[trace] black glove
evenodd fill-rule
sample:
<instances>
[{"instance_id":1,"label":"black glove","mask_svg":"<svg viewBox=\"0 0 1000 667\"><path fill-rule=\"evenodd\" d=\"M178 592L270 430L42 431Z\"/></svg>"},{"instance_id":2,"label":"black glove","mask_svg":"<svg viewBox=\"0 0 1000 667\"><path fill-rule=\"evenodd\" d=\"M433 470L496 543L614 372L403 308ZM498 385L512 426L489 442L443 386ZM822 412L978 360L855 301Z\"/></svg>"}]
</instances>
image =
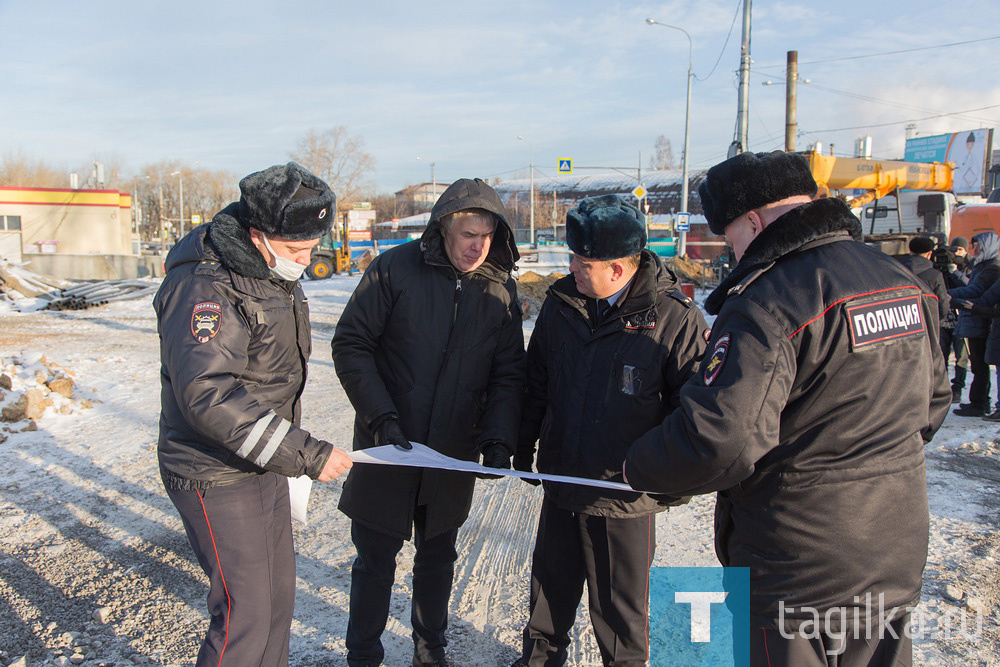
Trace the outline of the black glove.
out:
<instances>
[{"instance_id":1,"label":"black glove","mask_svg":"<svg viewBox=\"0 0 1000 667\"><path fill-rule=\"evenodd\" d=\"M486 467L502 469L511 469L511 452L507 445L498 441L488 441L481 446L483 456L482 465ZM476 475L482 479L499 479L501 476L482 474Z\"/></svg>"},{"instance_id":2,"label":"black glove","mask_svg":"<svg viewBox=\"0 0 1000 667\"><path fill-rule=\"evenodd\" d=\"M403 450L411 450L412 446L403 433L399 424L398 417L394 415L389 415L378 422L374 429L375 446L381 446L391 444L397 448Z\"/></svg>"},{"instance_id":3,"label":"black glove","mask_svg":"<svg viewBox=\"0 0 1000 667\"><path fill-rule=\"evenodd\" d=\"M513 469L526 472L534 472L532 469L534 455L533 451L520 450L513 455ZM540 484L540 480L527 478L520 478L525 482L531 485L536 486Z\"/></svg>"}]
</instances>

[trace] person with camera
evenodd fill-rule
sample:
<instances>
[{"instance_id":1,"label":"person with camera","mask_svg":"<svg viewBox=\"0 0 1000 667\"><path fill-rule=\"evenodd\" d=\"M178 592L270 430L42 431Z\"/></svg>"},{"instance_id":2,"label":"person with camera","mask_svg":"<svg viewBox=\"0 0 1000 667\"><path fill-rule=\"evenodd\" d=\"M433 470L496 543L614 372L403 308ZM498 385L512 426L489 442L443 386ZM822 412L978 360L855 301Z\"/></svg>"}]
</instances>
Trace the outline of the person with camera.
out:
<instances>
[{"instance_id":1,"label":"person with camera","mask_svg":"<svg viewBox=\"0 0 1000 667\"><path fill-rule=\"evenodd\" d=\"M926 236L918 236L910 240L908 245L910 254L897 260L927 285L938 299L938 308L940 320L943 324L950 311L947 289L944 278L941 272L937 270L931 259L936 243L933 238Z\"/></svg>"}]
</instances>

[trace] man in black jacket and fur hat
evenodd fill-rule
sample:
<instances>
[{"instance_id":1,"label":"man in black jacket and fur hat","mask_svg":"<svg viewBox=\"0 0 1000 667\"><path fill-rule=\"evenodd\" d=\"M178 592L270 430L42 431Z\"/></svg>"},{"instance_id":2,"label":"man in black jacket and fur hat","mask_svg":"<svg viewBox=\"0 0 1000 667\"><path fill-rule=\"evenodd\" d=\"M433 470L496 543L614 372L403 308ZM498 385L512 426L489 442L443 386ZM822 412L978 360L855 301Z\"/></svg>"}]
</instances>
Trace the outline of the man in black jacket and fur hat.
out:
<instances>
[{"instance_id":1,"label":"man in black jacket and fur hat","mask_svg":"<svg viewBox=\"0 0 1000 667\"><path fill-rule=\"evenodd\" d=\"M678 405L680 387L689 379L704 353L707 324L692 300L681 292L675 275L646 246L643 214L616 194L584 199L567 214L567 243L573 254L569 275L553 283L540 312L527 350L527 388L515 468L530 471L537 439L539 472L621 482L624 457L632 441L657 424ZM586 581L594 633L604 664L624 667L646 665L649 649L648 597L650 568L655 549L655 513L683 500L581 485L546 482L533 557L528 621L524 630L522 656L515 665L564 665L572 628Z\"/></svg>"},{"instance_id":2,"label":"man in black jacket and fur hat","mask_svg":"<svg viewBox=\"0 0 1000 667\"><path fill-rule=\"evenodd\" d=\"M698 190L709 226L732 246L739 264L705 302L708 312L717 315L702 368L681 391L680 405L662 424L635 441L628 453L624 471L632 487L677 495L717 492L716 551L723 566L750 568L750 664L754 665L826 666L831 655L839 654L838 664L910 665L909 613L919 601L928 540L928 511L923 449L946 416L951 394L938 339L938 299L895 260L861 243L861 225L840 199L812 199L817 189L804 156L784 153L744 153L711 168Z\"/></svg>"},{"instance_id":3,"label":"man in black jacket and fur hat","mask_svg":"<svg viewBox=\"0 0 1000 667\"><path fill-rule=\"evenodd\" d=\"M521 312L511 272L519 256L504 206L494 190L481 179L460 179L447 188L435 205L421 239L381 253L368 268L340 318L332 343L335 370L356 411L354 449L392 444L405 449L414 440L451 457L509 470L520 418L523 383L524 343ZM469 473L416 467L363 465L353 468L345 483L339 508L352 519L352 538L358 553L352 569L349 621L346 638L348 665L379 665L385 654L380 637L387 622L397 553L415 532L411 617L415 665L446 665L446 629L458 530L469 516L475 479Z\"/></svg>"},{"instance_id":4,"label":"man in black jacket and fur hat","mask_svg":"<svg viewBox=\"0 0 1000 667\"><path fill-rule=\"evenodd\" d=\"M211 623L198 655L197 665L287 665L295 589L295 568L287 477L305 476L327 482L352 467L349 455L299 428L300 402L311 345L308 311L298 279L309 262L310 250L329 229L336 212L336 198L324 182L294 162L253 173L240 181L241 199L217 214L210 224L196 227L171 250L166 259L166 276L154 300L161 346L162 401L158 450L159 467L167 493L178 510L190 543L211 584L207 602Z\"/></svg>"}]
</instances>

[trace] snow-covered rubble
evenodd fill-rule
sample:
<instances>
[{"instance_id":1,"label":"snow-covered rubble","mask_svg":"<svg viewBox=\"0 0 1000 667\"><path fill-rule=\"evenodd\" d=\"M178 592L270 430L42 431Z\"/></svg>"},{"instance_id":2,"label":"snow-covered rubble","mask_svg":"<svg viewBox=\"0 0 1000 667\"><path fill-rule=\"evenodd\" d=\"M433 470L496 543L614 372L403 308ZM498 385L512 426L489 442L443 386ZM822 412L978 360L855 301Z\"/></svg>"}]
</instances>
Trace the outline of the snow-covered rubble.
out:
<instances>
[{"instance_id":1,"label":"snow-covered rubble","mask_svg":"<svg viewBox=\"0 0 1000 667\"><path fill-rule=\"evenodd\" d=\"M68 415L91 407L93 399L75 396L77 388L72 371L49 362L41 352L30 351L18 356L0 356L0 442L6 440L8 434L26 431L35 431L38 427L37 421L42 419L46 414L52 415L57 414Z\"/></svg>"}]
</instances>

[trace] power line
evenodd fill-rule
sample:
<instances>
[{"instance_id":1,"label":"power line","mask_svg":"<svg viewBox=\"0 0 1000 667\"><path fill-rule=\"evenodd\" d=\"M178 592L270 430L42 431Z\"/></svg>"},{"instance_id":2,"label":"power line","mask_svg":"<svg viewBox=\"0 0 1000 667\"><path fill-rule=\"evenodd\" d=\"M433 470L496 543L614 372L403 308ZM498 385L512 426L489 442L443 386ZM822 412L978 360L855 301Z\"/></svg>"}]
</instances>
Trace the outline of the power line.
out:
<instances>
[{"instance_id":1,"label":"power line","mask_svg":"<svg viewBox=\"0 0 1000 667\"><path fill-rule=\"evenodd\" d=\"M857 126L832 129L803 131L802 134L814 134L824 132L832 132L861 129L884 127L906 123L917 122L938 118L952 116L961 116L970 113L991 109L1000 108L1000 104L959 112L944 113L917 119L911 119L886 123Z\"/></svg>"},{"instance_id":2,"label":"power line","mask_svg":"<svg viewBox=\"0 0 1000 667\"><path fill-rule=\"evenodd\" d=\"M731 37L736 20L739 15L743 0L738 0L735 13L726 39L721 49L717 60L709 74L702 78L695 75L695 79L699 81L707 81L714 73L719 64Z\"/></svg>"},{"instance_id":3,"label":"power line","mask_svg":"<svg viewBox=\"0 0 1000 667\"><path fill-rule=\"evenodd\" d=\"M799 62L800 66L869 58L901 54L919 51L939 49L965 45L1000 39L1000 36L990 37L951 43L884 52L817 60ZM772 65L760 65L756 69L770 69L783 67L783 64L776 64Z\"/></svg>"},{"instance_id":4,"label":"power line","mask_svg":"<svg viewBox=\"0 0 1000 667\"><path fill-rule=\"evenodd\" d=\"M884 100L863 95L849 91L844 91L823 86L812 82L809 87L817 89L827 92L865 101L925 113L932 113L946 115L964 115L960 112L945 112L935 109L923 108L892 101ZM978 122L990 123L995 121L988 119L969 117L969 119Z\"/></svg>"}]
</instances>

